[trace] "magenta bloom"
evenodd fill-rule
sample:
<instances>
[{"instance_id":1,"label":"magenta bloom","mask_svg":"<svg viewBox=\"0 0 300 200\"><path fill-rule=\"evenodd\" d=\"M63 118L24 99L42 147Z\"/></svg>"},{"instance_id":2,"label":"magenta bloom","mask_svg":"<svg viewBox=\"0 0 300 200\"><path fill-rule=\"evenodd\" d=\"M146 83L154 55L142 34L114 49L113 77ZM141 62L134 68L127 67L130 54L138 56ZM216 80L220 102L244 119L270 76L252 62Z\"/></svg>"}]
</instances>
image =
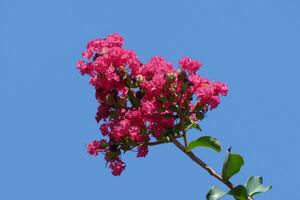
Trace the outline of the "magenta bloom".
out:
<instances>
[{"instance_id":1,"label":"magenta bloom","mask_svg":"<svg viewBox=\"0 0 300 200\"><path fill-rule=\"evenodd\" d=\"M110 161L109 162L109 168L111 168L112 172L112 173L114 176L118 176L121 175L122 172L125 168L126 167L124 162L122 161L118 158L117 159Z\"/></svg>"},{"instance_id":2,"label":"magenta bloom","mask_svg":"<svg viewBox=\"0 0 300 200\"><path fill-rule=\"evenodd\" d=\"M137 157L145 157L148 153L148 146L146 146L142 145L144 146L139 146L138 148L138 152Z\"/></svg>"},{"instance_id":3,"label":"magenta bloom","mask_svg":"<svg viewBox=\"0 0 300 200\"><path fill-rule=\"evenodd\" d=\"M95 89L95 96L98 103L98 106L95 118L100 125L100 132L105 139L95 140L88 144L87 150L90 155L96 156L100 153L104 154L107 165L112 171L113 175L117 176L121 174L125 168L125 164L121 159L122 153L133 149L137 150L137 157L145 157L148 153L148 146L153 143L162 142L160 143L168 142L168 135L179 136L182 127L187 127L192 123L197 123L204 118L206 112L217 107L220 103L220 95L227 96L227 87L224 83L211 81L197 74L197 72L202 65L199 60L194 60L188 57L184 57L179 60L179 69L174 67L172 64L161 57L153 56L148 63L141 63L134 51L124 48L124 40L122 36L118 34L112 34L103 39L95 39L89 42L86 49L82 53L82 59L78 61L77 68L82 75L88 75L90 78L89 82Z\"/></svg>"},{"instance_id":4,"label":"magenta bloom","mask_svg":"<svg viewBox=\"0 0 300 200\"><path fill-rule=\"evenodd\" d=\"M182 69L187 71L191 74L195 74L197 70L199 70L202 65L198 60L191 60L193 59L186 57L184 57L179 60L179 64L181 68Z\"/></svg>"}]
</instances>

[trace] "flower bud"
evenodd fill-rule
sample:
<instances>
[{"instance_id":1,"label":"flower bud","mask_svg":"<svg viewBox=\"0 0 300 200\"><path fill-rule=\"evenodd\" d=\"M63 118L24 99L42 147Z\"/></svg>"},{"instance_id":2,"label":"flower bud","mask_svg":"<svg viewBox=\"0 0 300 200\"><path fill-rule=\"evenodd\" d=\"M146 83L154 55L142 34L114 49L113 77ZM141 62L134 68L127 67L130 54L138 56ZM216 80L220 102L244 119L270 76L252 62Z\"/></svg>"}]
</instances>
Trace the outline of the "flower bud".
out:
<instances>
[{"instance_id":1,"label":"flower bud","mask_svg":"<svg viewBox=\"0 0 300 200\"><path fill-rule=\"evenodd\" d=\"M126 107L126 103L127 99L124 97L122 96L118 98L117 103L117 107Z\"/></svg>"},{"instance_id":2,"label":"flower bud","mask_svg":"<svg viewBox=\"0 0 300 200\"><path fill-rule=\"evenodd\" d=\"M172 93L175 93L176 92L175 88L171 87L170 89L169 87L169 91Z\"/></svg>"},{"instance_id":3,"label":"flower bud","mask_svg":"<svg viewBox=\"0 0 300 200\"><path fill-rule=\"evenodd\" d=\"M106 141L102 140L103 141L100 141L99 147L100 149L104 149L108 147L108 143Z\"/></svg>"},{"instance_id":4,"label":"flower bud","mask_svg":"<svg viewBox=\"0 0 300 200\"><path fill-rule=\"evenodd\" d=\"M140 75L138 75L136 76L136 80L138 83L142 83L144 80L144 76Z\"/></svg>"},{"instance_id":5,"label":"flower bud","mask_svg":"<svg viewBox=\"0 0 300 200\"><path fill-rule=\"evenodd\" d=\"M109 106L115 105L116 101L114 97L114 95L110 95L106 96L106 97L105 101L107 105L111 105Z\"/></svg>"},{"instance_id":6,"label":"flower bud","mask_svg":"<svg viewBox=\"0 0 300 200\"><path fill-rule=\"evenodd\" d=\"M175 74L173 73L167 73L167 78L169 82L174 82L176 77L175 78Z\"/></svg>"},{"instance_id":7,"label":"flower bud","mask_svg":"<svg viewBox=\"0 0 300 200\"><path fill-rule=\"evenodd\" d=\"M109 48L105 47L103 48L102 48L100 52L102 56L103 55L106 54L108 50L108 49Z\"/></svg>"}]
</instances>

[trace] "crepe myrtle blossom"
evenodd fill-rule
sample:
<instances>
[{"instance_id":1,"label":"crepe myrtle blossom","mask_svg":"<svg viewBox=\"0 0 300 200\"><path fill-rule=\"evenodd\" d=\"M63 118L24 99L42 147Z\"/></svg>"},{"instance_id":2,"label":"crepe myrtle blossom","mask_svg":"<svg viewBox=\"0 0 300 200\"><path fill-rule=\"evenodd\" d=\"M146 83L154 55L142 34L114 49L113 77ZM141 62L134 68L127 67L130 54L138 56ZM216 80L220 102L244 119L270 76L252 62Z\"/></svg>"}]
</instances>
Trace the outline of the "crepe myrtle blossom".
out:
<instances>
[{"instance_id":1,"label":"crepe myrtle blossom","mask_svg":"<svg viewBox=\"0 0 300 200\"><path fill-rule=\"evenodd\" d=\"M197 74L197 72L202 65L198 60L194 60L188 57L184 57L179 60L179 68L176 68L162 57L152 57L149 62L143 63L139 60L135 52L123 47L124 41L123 37L118 34L113 34L101 39L95 39L89 42L86 49L82 54L82 59L78 61L77 67L82 75L86 75L90 77L89 83L95 88L95 96L99 105L96 114L96 121L101 124L99 129L104 139L95 140L87 145L87 152L93 156L98 156L98 154L103 154L108 166L112 171L112 175L119 176L125 168L125 164L121 159L122 153L136 149L137 151L137 157L145 157L148 152L148 146L158 144L169 142L169 136L171 135L178 138L182 136L182 130L186 128L192 123L197 123L204 118L206 112L215 108L220 104L220 95L227 96L227 87L224 83L211 81Z\"/></svg>"}]
</instances>

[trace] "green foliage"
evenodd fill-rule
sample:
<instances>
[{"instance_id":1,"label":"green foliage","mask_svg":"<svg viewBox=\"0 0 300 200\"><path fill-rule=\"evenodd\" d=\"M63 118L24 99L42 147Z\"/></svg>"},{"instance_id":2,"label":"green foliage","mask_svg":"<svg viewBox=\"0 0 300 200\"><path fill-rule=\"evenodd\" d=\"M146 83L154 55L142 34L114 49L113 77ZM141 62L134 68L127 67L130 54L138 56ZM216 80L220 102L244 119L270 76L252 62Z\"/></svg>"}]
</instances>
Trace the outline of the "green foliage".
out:
<instances>
[{"instance_id":1,"label":"green foliage","mask_svg":"<svg viewBox=\"0 0 300 200\"><path fill-rule=\"evenodd\" d=\"M261 185L263 184L263 178L258 176L251 176L248 180L245 187L246 187L247 192L249 196L253 196L260 193L265 192L273 188L271 187L273 186L265 186Z\"/></svg>"},{"instance_id":2,"label":"green foliage","mask_svg":"<svg viewBox=\"0 0 300 200\"><path fill-rule=\"evenodd\" d=\"M190 151L197 147L207 147L212 149L216 151L217 152L221 152L221 147L220 143L216 138L209 136L203 136L191 142L188 146L188 151Z\"/></svg>"},{"instance_id":3,"label":"green foliage","mask_svg":"<svg viewBox=\"0 0 300 200\"><path fill-rule=\"evenodd\" d=\"M191 123L190 121L186 127L185 126L185 131L186 131L193 128L197 129L201 131L202 131L201 127L195 122L191 121Z\"/></svg>"},{"instance_id":4,"label":"green foliage","mask_svg":"<svg viewBox=\"0 0 300 200\"><path fill-rule=\"evenodd\" d=\"M232 148L228 149L228 154L224 162L222 172L222 178L226 181L230 179L231 177L239 172L241 168L244 164L244 160L242 156L238 154L233 154L231 153L231 149Z\"/></svg>"},{"instance_id":5,"label":"green foliage","mask_svg":"<svg viewBox=\"0 0 300 200\"><path fill-rule=\"evenodd\" d=\"M228 192L228 194L234 196L235 199L238 200L247 200L248 198L248 196L246 188L242 185L239 185L237 186Z\"/></svg>"},{"instance_id":6,"label":"green foliage","mask_svg":"<svg viewBox=\"0 0 300 200\"><path fill-rule=\"evenodd\" d=\"M249 195L251 197L257 194L265 192L271 189L273 187L271 186L264 186L262 185L263 181L262 177L256 176L251 176L248 180L245 186L241 185L239 185L227 192L222 191L222 190L215 186L210 189L206 196L206 200L218 200L225 196L226 194L231 195L237 200L248 200Z\"/></svg>"},{"instance_id":7,"label":"green foliage","mask_svg":"<svg viewBox=\"0 0 300 200\"><path fill-rule=\"evenodd\" d=\"M227 194L227 193L218 188L219 187L213 186L209 191L206 196L206 199L209 200L218 200L220 199Z\"/></svg>"}]
</instances>

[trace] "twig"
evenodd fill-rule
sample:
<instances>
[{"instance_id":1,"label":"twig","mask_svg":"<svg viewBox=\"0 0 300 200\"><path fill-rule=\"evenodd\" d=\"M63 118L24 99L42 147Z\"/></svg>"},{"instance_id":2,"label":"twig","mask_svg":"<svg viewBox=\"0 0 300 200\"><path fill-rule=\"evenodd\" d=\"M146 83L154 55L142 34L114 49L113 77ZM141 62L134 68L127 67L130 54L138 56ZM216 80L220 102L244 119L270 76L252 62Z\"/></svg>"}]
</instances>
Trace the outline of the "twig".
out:
<instances>
[{"instance_id":1,"label":"twig","mask_svg":"<svg viewBox=\"0 0 300 200\"><path fill-rule=\"evenodd\" d=\"M173 142L169 140L167 141L157 141L145 143L149 146L153 146L166 143L169 143ZM173 138L179 138L183 137L183 135L179 135L177 136Z\"/></svg>"},{"instance_id":2,"label":"twig","mask_svg":"<svg viewBox=\"0 0 300 200\"><path fill-rule=\"evenodd\" d=\"M162 141L156 141L154 142L150 142L146 144L149 146L153 146L165 143L171 143L167 141L168 142Z\"/></svg>"},{"instance_id":3,"label":"twig","mask_svg":"<svg viewBox=\"0 0 300 200\"><path fill-rule=\"evenodd\" d=\"M183 129L183 136L185 149L187 149L188 145L187 142L187 138L186 133Z\"/></svg>"},{"instance_id":4,"label":"twig","mask_svg":"<svg viewBox=\"0 0 300 200\"><path fill-rule=\"evenodd\" d=\"M188 156L195 162L200 166L206 170L209 174L217 179L226 185L228 188L233 189L235 186L228 180L224 180L221 175L220 175L213 169L204 162L199 158L192 152L191 151L187 151L185 147L173 137L171 135L170 137L171 141L183 152ZM248 197L248 200L252 200L252 198L250 197Z\"/></svg>"}]
</instances>

